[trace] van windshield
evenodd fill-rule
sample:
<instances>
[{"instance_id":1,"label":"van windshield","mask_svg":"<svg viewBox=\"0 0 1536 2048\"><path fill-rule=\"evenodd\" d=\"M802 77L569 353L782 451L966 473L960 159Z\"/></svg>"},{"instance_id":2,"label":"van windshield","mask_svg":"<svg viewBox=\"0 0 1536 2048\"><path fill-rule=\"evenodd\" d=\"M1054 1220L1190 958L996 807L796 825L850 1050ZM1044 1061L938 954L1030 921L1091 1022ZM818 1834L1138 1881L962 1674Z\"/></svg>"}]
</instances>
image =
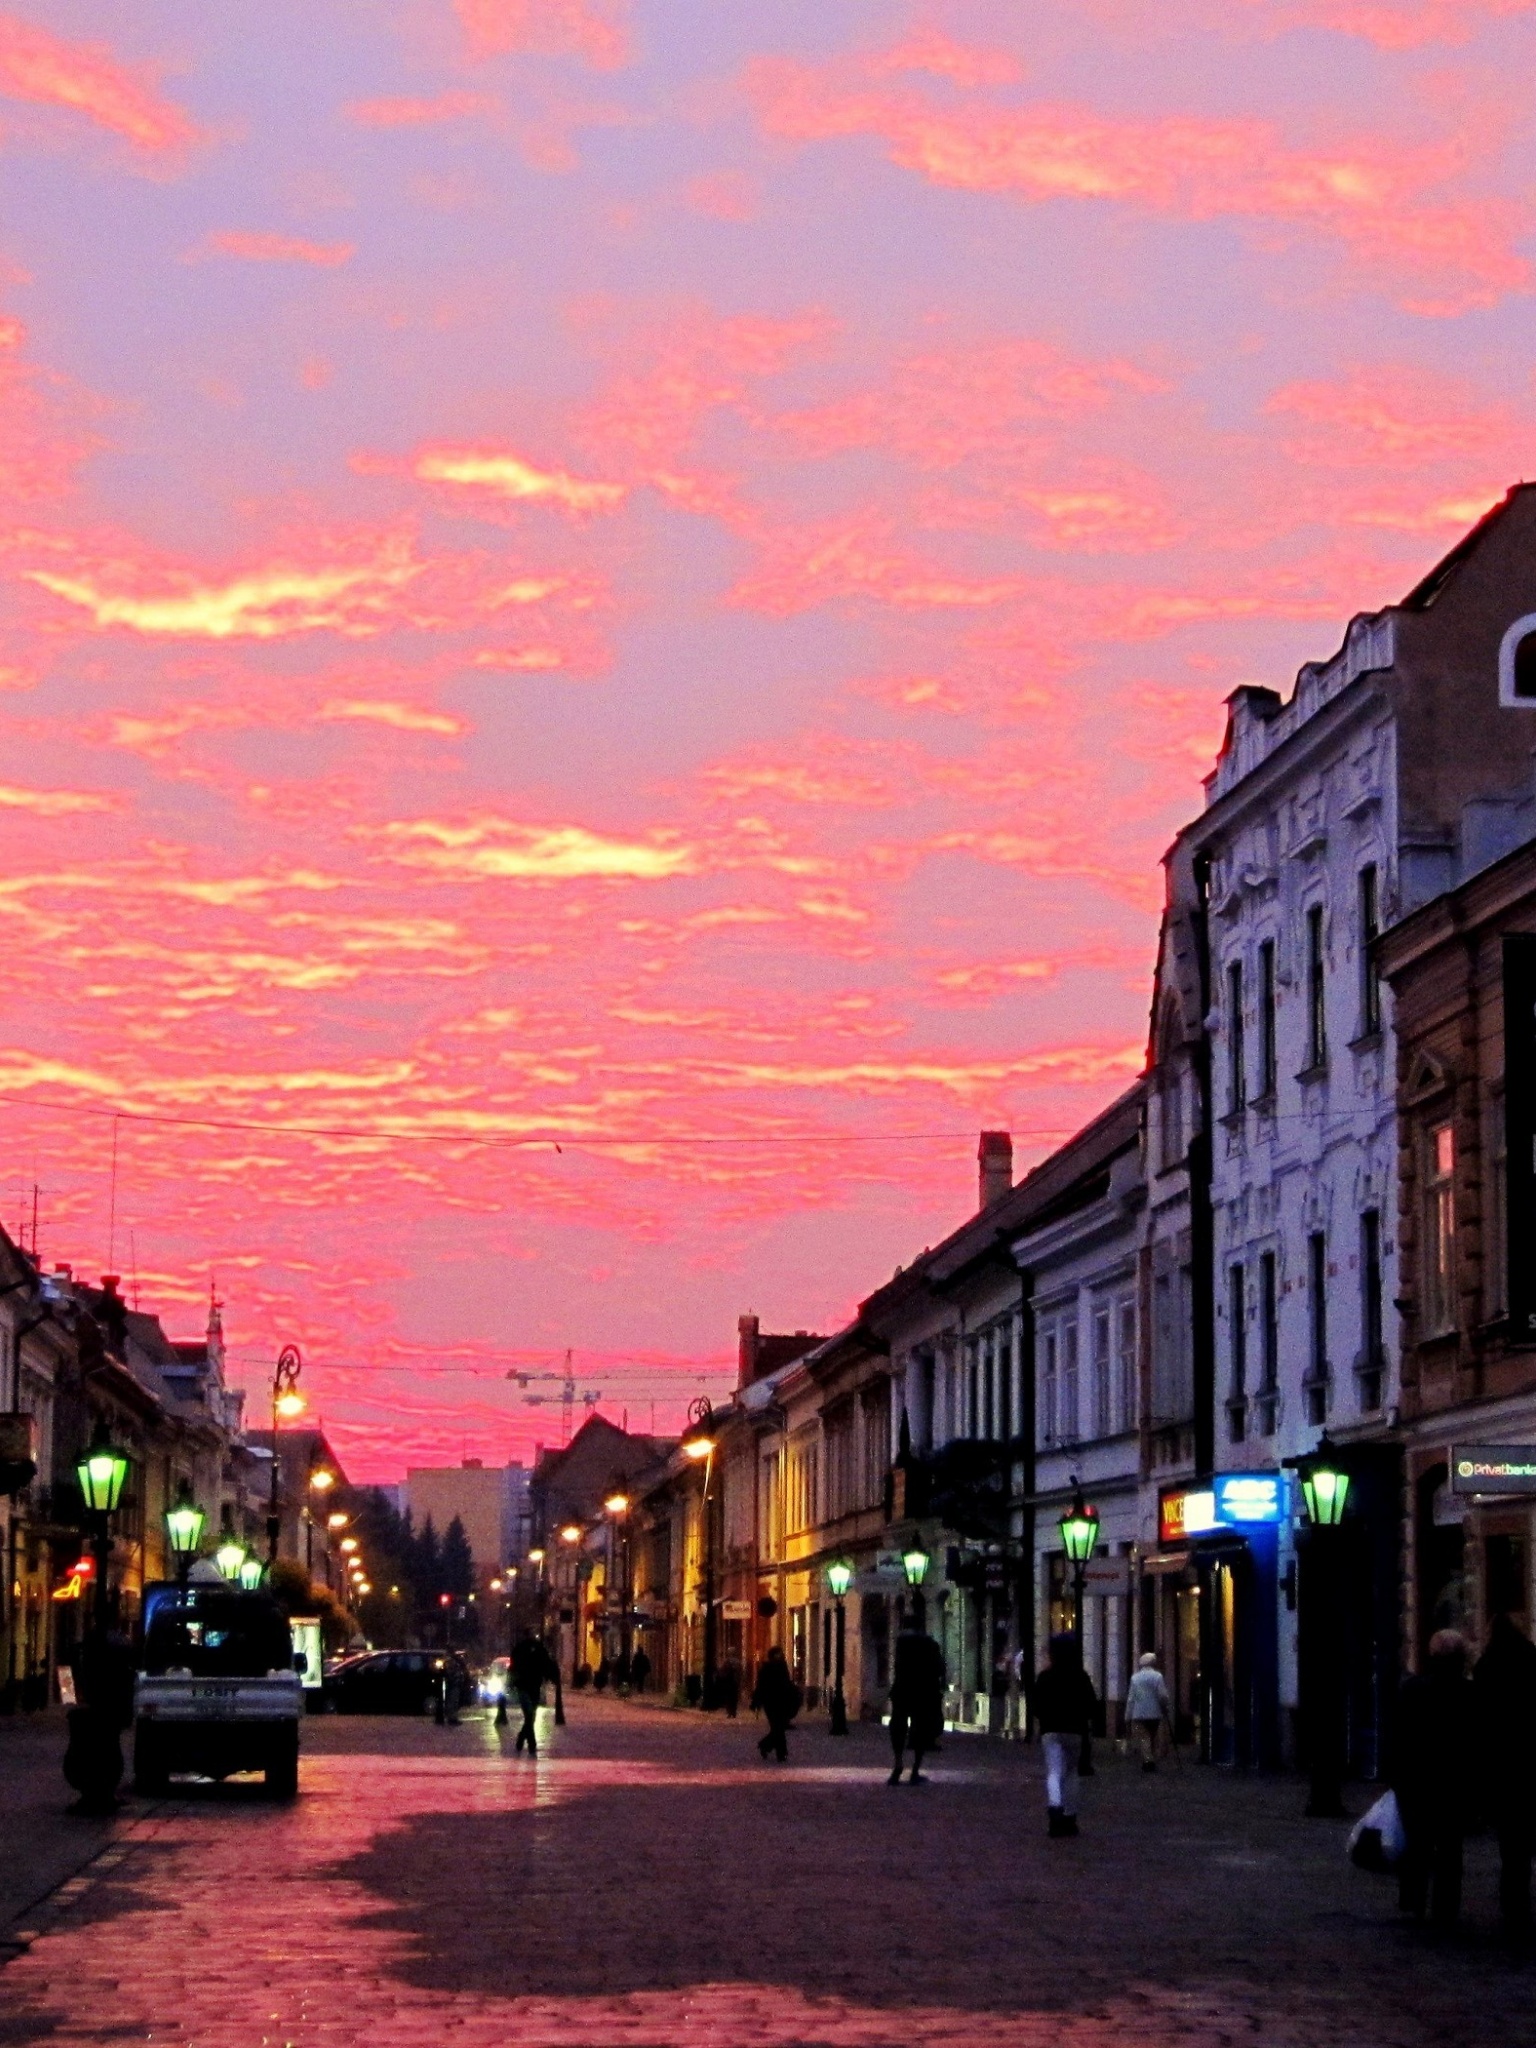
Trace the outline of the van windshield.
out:
<instances>
[{"instance_id":1,"label":"van windshield","mask_svg":"<svg viewBox=\"0 0 1536 2048\"><path fill-rule=\"evenodd\" d=\"M148 1603L142 1666L147 1676L188 1669L194 1676L258 1676L293 1669L292 1639L287 1619L274 1600L262 1593L219 1587L159 1588Z\"/></svg>"}]
</instances>

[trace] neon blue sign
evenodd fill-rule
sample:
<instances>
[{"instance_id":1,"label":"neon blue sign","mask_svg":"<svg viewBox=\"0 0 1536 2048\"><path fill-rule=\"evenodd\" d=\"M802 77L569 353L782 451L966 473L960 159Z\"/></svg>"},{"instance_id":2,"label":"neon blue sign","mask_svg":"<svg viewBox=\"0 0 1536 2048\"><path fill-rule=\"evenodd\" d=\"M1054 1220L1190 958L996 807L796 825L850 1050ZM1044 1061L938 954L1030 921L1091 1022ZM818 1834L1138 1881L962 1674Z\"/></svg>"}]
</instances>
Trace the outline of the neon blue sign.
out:
<instances>
[{"instance_id":1,"label":"neon blue sign","mask_svg":"<svg viewBox=\"0 0 1536 2048\"><path fill-rule=\"evenodd\" d=\"M1215 1522L1220 1526L1273 1525L1288 1520L1288 1489L1285 1475L1277 1472L1231 1473L1218 1475L1213 1482Z\"/></svg>"}]
</instances>

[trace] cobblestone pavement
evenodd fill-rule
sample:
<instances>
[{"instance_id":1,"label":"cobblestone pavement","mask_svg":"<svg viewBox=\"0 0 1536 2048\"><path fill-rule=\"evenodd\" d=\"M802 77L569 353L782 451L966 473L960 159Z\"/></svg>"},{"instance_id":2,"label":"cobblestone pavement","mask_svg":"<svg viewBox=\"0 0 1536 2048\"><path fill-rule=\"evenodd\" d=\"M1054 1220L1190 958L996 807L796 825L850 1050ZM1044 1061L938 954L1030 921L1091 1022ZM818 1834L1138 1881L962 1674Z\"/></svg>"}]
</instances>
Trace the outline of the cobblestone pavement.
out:
<instances>
[{"instance_id":1,"label":"cobblestone pavement","mask_svg":"<svg viewBox=\"0 0 1536 2048\"><path fill-rule=\"evenodd\" d=\"M186 2048L491 2048L975 2048L1211 2048L1234 2040L1267 2048L1423 2048L1477 2038L1480 2048L1530 2048L1536 1970L1503 1954L1491 1928L1492 1868L1479 1847L1469 1876L1469 1932L1442 1945L1396 1924L1391 1886L1347 1866L1341 1826L1302 1821L1295 1783L1244 1781L1188 1765L1147 1778L1109 1757L1086 1791L1081 1839L1047 1841L1037 1758L1029 1749L950 1737L926 1787L887 1788L880 1730L860 1729L844 1744L811 1727L796 1739L789 1768L758 1763L751 1720L725 1723L581 1696L537 1763L518 1757L484 1717L450 1730L406 1721L310 1721L298 1803L273 1807L254 1786L194 1787L139 1812L0 1976L0 2044L184 2043Z\"/></svg>"}]
</instances>

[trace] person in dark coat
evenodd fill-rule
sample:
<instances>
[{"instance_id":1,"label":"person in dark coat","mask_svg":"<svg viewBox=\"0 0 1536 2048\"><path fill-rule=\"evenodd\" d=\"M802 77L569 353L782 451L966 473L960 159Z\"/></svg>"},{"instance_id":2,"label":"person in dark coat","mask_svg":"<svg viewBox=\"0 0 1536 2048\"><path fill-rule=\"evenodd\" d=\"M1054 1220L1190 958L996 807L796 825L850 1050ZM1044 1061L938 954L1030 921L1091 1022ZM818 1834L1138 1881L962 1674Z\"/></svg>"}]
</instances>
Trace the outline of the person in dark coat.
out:
<instances>
[{"instance_id":1,"label":"person in dark coat","mask_svg":"<svg viewBox=\"0 0 1536 2048\"><path fill-rule=\"evenodd\" d=\"M890 1735L894 1764L887 1783L893 1786L901 1782L904 1752L910 1746L913 1756L909 1782L914 1785L926 1782L919 1768L924 1755L937 1745L943 1722L943 1698L948 1673L939 1644L925 1632L915 1614L909 1614L896 1641L890 1700Z\"/></svg>"},{"instance_id":2,"label":"person in dark coat","mask_svg":"<svg viewBox=\"0 0 1536 2048\"><path fill-rule=\"evenodd\" d=\"M752 1710L763 1712L768 1724L767 1734L758 1743L760 1755L766 1760L771 1752L782 1762L788 1761L787 1732L802 1704L802 1695L789 1670L782 1648L775 1644L769 1650L759 1671L750 1703Z\"/></svg>"},{"instance_id":3,"label":"person in dark coat","mask_svg":"<svg viewBox=\"0 0 1536 2048\"><path fill-rule=\"evenodd\" d=\"M715 1685L715 1704L731 1719L737 1718L741 1691L741 1671L733 1660L728 1659L717 1669Z\"/></svg>"},{"instance_id":4,"label":"person in dark coat","mask_svg":"<svg viewBox=\"0 0 1536 2048\"><path fill-rule=\"evenodd\" d=\"M123 1775L122 1732L132 1725L135 1672L134 1655L125 1637L115 1629L89 1636L75 1658L76 1703L67 1713L68 1742L62 1768L67 1782L80 1796L71 1812L92 1815L110 1814L118 1808L117 1789Z\"/></svg>"},{"instance_id":5,"label":"person in dark coat","mask_svg":"<svg viewBox=\"0 0 1536 2048\"><path fill-rule=\"evenodd\" d=\"M1488 1643L1473 1672L1473 1690L1479 1753L1485 1777L1485 1804L1495 1823L1500 1857L1500 1908L1507 1934L1527 1939L1532 1932L1532 1865L1536 1842L1536 1646L1505 1613L1494 1619Z\"/></svg>"},{"instance_id":6,"label":"person in dark coat","mask_svg":"<svg viewBox=\"0 0 1536 2048\"><path fill-rule=\"evenodd\" d=\"M651 1669L651 1661L643 1647L636 1649L631 1661L631 1685L634 1692L644 1692Z\"/></svg>"},{"instance_id":7,"label":"person in dark coat","mask_svg":"<svg viewBox=\"0 0 1536 2048\"><path fill-rule=\"evenodd\" d=\"M1078 1765L1085 1736L1090 1732L1097 1709L1097 1697L1092 1682L1083 1668L1078 1641L1069 1633L1053 1635L1048 1646L1048 1662L1036 1679L1030 1710L1040 1729L1045 1763L1048 1810L1048 1834L1052 1839L1078 1835L1077 1800Z\"/></svg>"},{"instance_id":8,"label":"person in dark coat","mask_svg":"<svg viewBox=\"0 0 1536 2048\"><path fill-rule=\"evenodd\" d=\"M1424 1672L1406 1678L1400 1695L1390 1777L1407 1843L1398 1869L1401 1910L1421 1920L1428 1909L1432 1923L1441 1930L1454 1925L1460 1912L1464 1837L1471 1818L1477 1732L1472 1688L1466 1677L1466 1642L1456 1630L1441 1630L1431 1638Z\"/></svg>"},{"instance_id":9,"label":"person in dark coat","mask_svg":"<svg viewBox=\"0 0 1536 2048\"><path fill-rule=\"evenodd\" d=\"M559 1681L558 1670L543 1643L531 1629L524 1629L512 1652L510 1678L517 1695L523 1719L514 1747L519 1752L526 1749L531 1758L537 1756L536 1718L545 1683Z\"/></svg>"}]
</instances>

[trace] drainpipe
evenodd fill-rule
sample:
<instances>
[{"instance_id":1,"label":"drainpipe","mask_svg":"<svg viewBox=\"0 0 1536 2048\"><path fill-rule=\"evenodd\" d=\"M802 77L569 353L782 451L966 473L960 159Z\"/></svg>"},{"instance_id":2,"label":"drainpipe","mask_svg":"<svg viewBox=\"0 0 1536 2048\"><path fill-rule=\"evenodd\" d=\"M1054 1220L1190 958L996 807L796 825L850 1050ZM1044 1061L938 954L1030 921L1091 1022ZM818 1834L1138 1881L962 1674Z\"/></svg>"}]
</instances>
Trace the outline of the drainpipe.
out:
<instances>
[{"instance_id":1,"label":"drainpipe","mask_svg":"<svg viewBox=\"0 0 1536 2048\"><path fill-rule=\"evenodd\" d=\"M1022 1470L1020 1550L1016 1595L1018 1616L1017 1629L1021 1657L1022 1731L1027 1740L1030 1731L1028 1703L1037 1666L1035 1557L1036 1405L1034 1277L1031 1271L1021 1273L1020 1324L1020 1374L1021 1412L1019 1421Z\"/></svg>"},{"instance_id":2,"label":"drainpipe","mask_svg":"<svg viewBox=\"0 0 1536 2048\"><path fill-rule=\"evenodd\" d=\"M1211 989L1209 922L1210 854L1196 852L1193 863L1196 898L1193 929L1199 985L1199 1027L1193 1061L1198 1103L1198 1127L1188 1148L1187 1168L1190 1221L1191 1335L1193 1403L1194 1466L1196 1480L1209 1478L1215 1470L1215 1369L1212 1066L1209 1024Z\"/></svg>"}]
</instances>

